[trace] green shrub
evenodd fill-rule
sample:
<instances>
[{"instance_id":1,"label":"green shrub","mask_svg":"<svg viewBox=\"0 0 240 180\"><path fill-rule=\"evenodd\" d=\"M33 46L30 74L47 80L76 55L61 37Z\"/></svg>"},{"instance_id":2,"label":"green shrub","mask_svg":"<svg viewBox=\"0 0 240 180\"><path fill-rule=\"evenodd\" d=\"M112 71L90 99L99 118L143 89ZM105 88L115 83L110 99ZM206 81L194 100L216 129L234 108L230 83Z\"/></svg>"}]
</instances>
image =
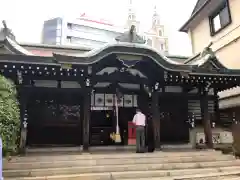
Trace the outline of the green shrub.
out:
<instances>
[{"instance_id":1,"label":"green shrub","mask_svg":"<svg viewBox=\"0 0 240 180\"><path fill-rule=\"evenodd\" d=\"M0 135L2 139L3 143L3 153L4 155L16 153L18 149L19 136L20 126L20 113L19 106L16 95L16 89L14 83L10 80L2 76L0 76Z\"/></svg>"}]
</instances>

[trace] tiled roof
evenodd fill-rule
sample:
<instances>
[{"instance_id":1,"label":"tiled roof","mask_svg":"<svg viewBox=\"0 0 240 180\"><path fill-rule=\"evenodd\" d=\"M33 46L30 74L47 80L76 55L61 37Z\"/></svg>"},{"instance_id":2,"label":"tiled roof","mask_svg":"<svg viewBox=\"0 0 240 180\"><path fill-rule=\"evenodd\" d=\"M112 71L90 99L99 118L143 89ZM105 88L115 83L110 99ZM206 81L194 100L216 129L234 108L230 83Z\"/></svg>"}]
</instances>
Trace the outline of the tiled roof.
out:
<instances>
[{"instance_id":1,"label":"tiled roof","mask_svg":"<svg viewBox=\"0 0 240 180\"><path fill-rule=\"evenodd\" d=\"M191 16L197 12L208 0L198 0L192 12Z\"/></svg>"},{"instance_id":2,"label":"tiled roof","mask_svg":"<svg viewBox=\"0 0 240 180\"><path fill-rule=\"evenodd\" d=\"M187 32L187 31L189 27L188 27L189 25L192 21L199 13L200 11L201 13L201 10L205 8L206 5L210 3L211 0L198 0L194 8L190 17L186 23L185 21L185 23L180 29L181 32Z\"/></svg>"}]
</instances>

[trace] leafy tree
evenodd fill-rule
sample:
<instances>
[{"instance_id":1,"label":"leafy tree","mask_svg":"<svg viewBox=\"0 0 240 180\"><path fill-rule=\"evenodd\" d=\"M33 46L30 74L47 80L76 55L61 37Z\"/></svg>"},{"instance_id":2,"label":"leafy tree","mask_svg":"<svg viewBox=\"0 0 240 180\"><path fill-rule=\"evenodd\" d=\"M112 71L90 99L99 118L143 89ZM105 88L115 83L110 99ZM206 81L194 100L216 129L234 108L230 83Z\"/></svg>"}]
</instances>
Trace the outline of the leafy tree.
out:
<instances>
[{"instance_id":1,"label":"leafy tree","mask_svg":"<svg viewBox=\"0 0 240 180\"><path fill-rule=\"evenodd\" d=\"M6 156L6 154L11 154L17 152L18 146L18 140L20 128L20 113L19 106L16 95L16 89L14 83L10 80L2 76L0 76L0 135L2 139L3 143L3 152Z\"/></svg>"}]
</instances>

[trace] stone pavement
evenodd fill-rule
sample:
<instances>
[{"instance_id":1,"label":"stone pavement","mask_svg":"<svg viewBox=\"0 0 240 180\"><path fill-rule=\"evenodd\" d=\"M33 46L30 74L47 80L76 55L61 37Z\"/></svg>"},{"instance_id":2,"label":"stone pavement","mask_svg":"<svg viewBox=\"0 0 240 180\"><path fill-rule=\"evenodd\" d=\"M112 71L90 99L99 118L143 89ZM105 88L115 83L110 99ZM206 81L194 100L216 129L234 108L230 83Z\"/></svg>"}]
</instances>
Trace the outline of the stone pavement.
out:
<instances>
[{"instance_id":1,"label":"stone pavement","mask_svg":"<svg viewBox=\"0 0 240 180\"><path fill-rule=\"evenodd\" d=\"M75 154L67 155L69 154L34 155L23 157L14 157L9 161L4 161L4 174L5 180L44 180L48 179L55 180L135 180L145 180L149 179L156 180L205 180L235 180L240 179L240 160L235 159L232 155L223 155L221 152L212 150L194 151L189 151L183 152L160 152L139 154L127 152L123 152L104 154Z\"/></svg>"}]
</instances>

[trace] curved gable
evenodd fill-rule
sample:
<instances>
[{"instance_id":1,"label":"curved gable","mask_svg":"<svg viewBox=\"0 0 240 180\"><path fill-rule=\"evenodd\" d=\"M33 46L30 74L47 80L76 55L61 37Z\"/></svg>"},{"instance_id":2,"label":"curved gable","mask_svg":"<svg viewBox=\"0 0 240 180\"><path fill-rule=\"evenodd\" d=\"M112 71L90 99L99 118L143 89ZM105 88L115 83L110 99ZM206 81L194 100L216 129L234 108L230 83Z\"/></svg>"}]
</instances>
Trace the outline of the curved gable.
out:
<instances>
[{"instance_id":1,"label":"curved gable","mask_svg":"<svg viewBox=\"0 0 240 180\"><path fill-rule=\"evenodd\" d=\"M102 60L103 58L108 56L112 54L124 54L141 56L145 57L149 57L153 62L157 64L164 69L170 71L191 71L191 66L185 65L178 62L172 60L163 55L151 48L144 44L126 43L118 43L116 44L110 44L103 47L99 49L93 50L89 52L83 54L79 56L71 56L60 54L54 54L57 60L63 60L70 59L71 63L83 64L90 65L98 62Z\"/></svg>"}]
</instances>

